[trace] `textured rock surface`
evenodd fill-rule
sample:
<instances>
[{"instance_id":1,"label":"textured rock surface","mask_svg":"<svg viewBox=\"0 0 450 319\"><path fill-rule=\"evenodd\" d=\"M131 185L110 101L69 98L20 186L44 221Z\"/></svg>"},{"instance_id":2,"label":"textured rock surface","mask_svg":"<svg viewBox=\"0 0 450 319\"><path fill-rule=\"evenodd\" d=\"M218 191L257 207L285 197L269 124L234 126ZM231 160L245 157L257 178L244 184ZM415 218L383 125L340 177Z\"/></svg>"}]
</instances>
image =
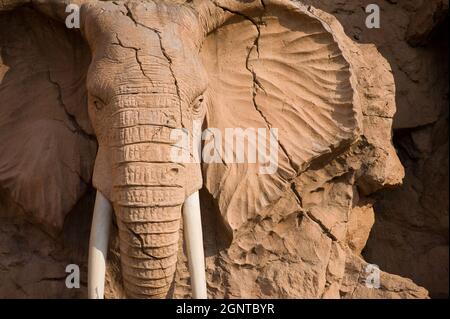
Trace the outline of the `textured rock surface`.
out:
<instances>
[{"instance_id":1,"label":"textured rock surface","mask_svg":"<svg viewBox=\"0 0 450 319\"><path fill-rule=\"evenodd\" d=\"M238 298L242 297L283 298L426 298L428 292L411 281L388 272L408 277L430 290L433 296L445 296L449 293L441 278L448 278L448 125L445 109L448 86L446 79L447 65L445 48L440 47L441 42L428 40L434 33L430 31L436 25L423 14L422 1L382 2L382 30L367 30L364 25L364 2L355 0L342 2L310 1L312 5L337 17L347 35L360 44L348 43L347 49L353 53L359 73L358 90L362 97L363 139L331 161L319 161L293 182L289 190L274 204L261 211L231 232L224 221L216 202L206 189L202 190L201 197L207 267L208 291L211 298ZM85 188L84 184L78 195L79 202L66 217L61 235L43 232L38 222L12 201L6 189L1 192L0 211L0 297L85 297L86 251L93 197L91 188L82 198ZM117 233L112 234L106 293L109 298L123 298ZM189 297L190 291L186 259L181 248L173 297ZM65 266L71 263L80 264L82 272L82 289L65 289ZM382 270L379 290L366 288L366 263L361 256L361 251L366 260L379 265ZM390 142L393 121L395 126L394 142L405 169L404 171ZM331 17L319 11L314 12L338 28ZM446 7L438 2L434 5L440 18ZM414 23L416 14L422 15L420 24ZM405 185L398 187L405 172ZM367 246L366 242L373 224L375 224ZM383 30L384 24L389 24L390 32ZM435 59L440 59L444 64L435 65ZM394 122L395 104L399 107ZM383 190L395 186L393 191ZM410 45L426 45L417 48Z\"/></svg>"},{"instance_id":2,"label":"textured rock surface","mask_svg":"<svg viewBox=\"0 0 450 319\"><path fill-rule=\"evenodd\" d=\"M0 195L1 214L0 223L0 298L86 298L87 270L87 250L90 227L91 213L94 195L92 191L84 196L67 216L63 230L59 236L55 237L43 231L41 227L36 226L23 211L20 207L10 201L9 196L2 191ZM76 264L80 266L81 274L80 289L67 289L65 282L67 274L65 270L68 264Z\"/></svg>"},{"instance_id":3,"label":"textured rock surface","mask_svg":"<svg viewBox=\"0 0 450 319\"><path fill-rule=\"evenodd\" d=\"M397 112L394 118L393 141L405 170L405 178L402 186L390 191L384 191L376 195L375 214L376 221L366 248L363 254L368 261L379 265L383 270L410 278L430 291L431 297L448 297L448 203L449 199L448 150L448 1L418 1L387 1L379 2L381 10L381 30L367 29L364 25L364 1L349 1L344 4L332 4L327 1L310 1L310 3L334 14L344 27L347 35L363 45L373 43L391 65L395 81Z\"/></svg>"}]
</instances>

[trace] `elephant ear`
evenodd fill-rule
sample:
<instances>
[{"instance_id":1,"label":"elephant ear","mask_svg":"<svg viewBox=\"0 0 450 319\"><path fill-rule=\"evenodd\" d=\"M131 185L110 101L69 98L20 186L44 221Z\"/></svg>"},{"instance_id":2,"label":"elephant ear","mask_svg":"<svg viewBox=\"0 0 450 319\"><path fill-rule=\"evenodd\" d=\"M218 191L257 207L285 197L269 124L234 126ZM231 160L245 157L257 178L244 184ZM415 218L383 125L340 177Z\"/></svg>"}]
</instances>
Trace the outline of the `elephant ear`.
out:
<instances>
[{"instance_id":1,"label":"elephant ear","mask_svg":"<svg viewBox=\"0 0 450 319\"><path fill-rule=\"evenodd\" d=\"M204 150L212 149L207 145L215 142L214 149L222 149L221 163L203 163L204 184L217 201L226 223L233 231L281 197L283 193L292 183L293 179L314 164L319 165L347 147L358 138L360 131L360 112L355 86L356 82L351 65L340 47L340 40L334 37L332 29L302 6L292 4L291 1L258 1L225 0L202 2L198 7L199 15L207 34L201 50L201 55L209 77L207 126L223 134L211 134L205 142ZM257 129L266 129L266 147L258 141L245 144L246 163L235 163L225 156L227 150L234 141L226 137L226 128ZM279 138L273 163L278 169L264 171L264 160L251 165L248 145L254 144L260 152L269 154L269 129L275 129L270 137Z\"/></svg>"},{"instance_id":2,"label":"elephant ear","mask_svg":"<svg viewBox=\"0 0 450 319\"><path fill-rule=\"evenodd\" d=\"M65 215L69 212L86 190L90 180L96 149L96 141L93 137L87 114L87 98L85 86L86 75L90 60L89 49L78 33L67 29L63 24L52 20L29 8L23 8L10 12L0 12L0 188L34 220L43 225L46 230L53 232L61 230Z\"/></svg>"}]
</instances>

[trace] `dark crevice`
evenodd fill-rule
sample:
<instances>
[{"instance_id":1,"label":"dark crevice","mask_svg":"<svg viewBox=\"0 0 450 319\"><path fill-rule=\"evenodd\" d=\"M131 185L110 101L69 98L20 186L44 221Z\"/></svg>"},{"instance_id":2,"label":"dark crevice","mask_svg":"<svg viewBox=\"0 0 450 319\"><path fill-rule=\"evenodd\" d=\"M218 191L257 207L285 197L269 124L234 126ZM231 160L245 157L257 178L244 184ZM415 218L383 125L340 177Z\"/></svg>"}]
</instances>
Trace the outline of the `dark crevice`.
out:
<instances>
[{"instance_id":1,"label":"dark crevice","mask_svg":"<svg viewBox=\"0 0 450 319\"><path fill-rule=\"evenodd\" d=\"M65 281L67 277L66 276L62 276L60 277L45 277L40 279L39 282L45 281L56 282Z\"/></svg>"},{"instance_id":2,"label":"dark crevice","mask_svg":"<svg viewBox=\"0 0 450 319\"><path fill-rule=\"evenodd\" d=\"M307 211L306 213L309 218L317 224L318 224L324 233L333 241L337 241L337 239L331 232L322 222L322 221L315 217L311 212Z\"/></svg>"},{"instance_id":3,"label":"dark crevice","mask_svg":"<svg viewBox=\"0 0 450 319\"><path fill-rule=\"evenodd\" d=\"M362 115L368 117L384 118L385 119L393 120L393 116L389 116L377 114L369 114L363 111L362 110Z\"/></svg>"},{"instance_id":4,"label":"dark crevice","mask_svg":"<svg viewBox=\"0 0 450 319\"><path fill-rule=\"evenodd\" d=\"M301 208L302 206L303 208L302 198L297 189L296 190L296 186L294 182L293 181L290 185L292 191L295 196L297 201Z\"/></svg>"},{"instance_id":5,"label":"dark crevice","mask_svg":"<svg viewBox=\"0 0 450 319\"><path fill-rule=\"evenodd\" d=\"M261 6L262 6L265 11L266 9L266 5L264 1L265 0L260 0Z\"/></svg>"},{"instance_id":6,"label":"dark crevice","mask_svg":"<svg viewBox=\"0 0 450 319\"><path fill-rule=\"evenodd\" d=\"M57 99L60 105L64 111L68 119L74 128L67 127L73 132L81 135L87 139L92 141L96 141L96 140L95 136L91 135L84 131L84 130L79 124L76 119L74 115L70 114L67 110L66 106L63 100L62 93L62 89L59 83L51 78L51 70L47 70L47 74L48 80L52 85L54 85L58 92Z\"/></svg>"}]
</instances>

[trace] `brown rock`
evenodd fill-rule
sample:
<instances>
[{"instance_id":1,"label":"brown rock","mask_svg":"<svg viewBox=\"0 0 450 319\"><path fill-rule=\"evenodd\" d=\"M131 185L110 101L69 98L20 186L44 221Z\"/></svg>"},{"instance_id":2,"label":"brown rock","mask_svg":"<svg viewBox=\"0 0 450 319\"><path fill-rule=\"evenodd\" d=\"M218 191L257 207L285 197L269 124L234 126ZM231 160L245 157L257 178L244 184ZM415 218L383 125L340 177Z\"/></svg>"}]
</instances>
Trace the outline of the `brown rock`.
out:
<instances>
[{"instance_id":1,"label":"brown rock","mask_svg":"<svg viewBox=\"0 0 450 319\"><path fill-rule=\"evenodd\" d=\"M436 297L449 293L438 281L448 267L448 156L447 117L443 107L449 85L442 80L449 63L436 64L435 60L444 60L442 47L430 38L447 5L436 0L431 8L421 1L383 3L382 30L366 30L363 2L296 1L242 2L233 0L197 1L187 4L201 9L194 15L188 7L172 7L177 1L97 3L87 7L82 37L30 8L0 14L0 141L7 141L0 157L0 254L0 297L85 297L86 249L92 200L91 178L97 141L99 146L93 184L114 203L116 213L110 244L106 290L106 298L145 297L190 297L190 282L181 227L171 228L170 236L148 234L164 221L139 218L146 215L179 217L183 199L200 187L200 165L188 165L166 174L146 174L166 153L154 144L170 144L164 130L110 134L117 123L109 122L115 112L149 101L127 96L134 89L151 88L150 98L165 104L167 121L160 123L162 117L141 116L137 119L192 130L191 120L205 117L207 127L279 128L280 145L279 168L274 175L259 174L256 166L222 162L203 166L204 187L201 194L209 298L428 298L428 292L408 279L379 271L379 287L368 287L370 266L361 255L385 270L410 277L433 291ZM71 291L65 287L65 266L70 263L81 265L83 289ZM154 265L154 254L165 254L159 262L177 260L177 267L159 265L156 270L165 273L163 279L146 275L135 266ZM164 197L165 192L149 195L153 186L176 186L178 192ZM1 12L21 3L12 1L0 1ZM129 126L133 117L122 116L118 125ZM41 10L61 20L61 10ZM171 103L151 95L155 94L175 96ZM164 85L155 85L154 77L165 79ZM158 9L158 21L147 16ZM89 93L90 121L86 113ZM113 153L114 147L123 147L123 152ZM410 47L410 43L426 45L420 48ZM375 218L375 227L365 248ZM141 258L141 263L123 262ZM102 9L103 15L91 14Z\"/></svg>"}]
</instances>

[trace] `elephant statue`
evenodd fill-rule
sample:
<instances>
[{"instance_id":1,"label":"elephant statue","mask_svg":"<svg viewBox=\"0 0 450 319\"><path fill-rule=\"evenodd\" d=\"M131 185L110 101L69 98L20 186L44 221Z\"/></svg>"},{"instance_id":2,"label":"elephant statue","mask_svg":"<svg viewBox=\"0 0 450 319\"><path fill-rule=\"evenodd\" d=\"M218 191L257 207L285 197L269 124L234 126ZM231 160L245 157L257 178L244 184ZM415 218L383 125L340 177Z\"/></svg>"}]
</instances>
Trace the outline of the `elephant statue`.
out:
<instances>
[{"instance_id":1,"label":"elephant statue","mask_svg":"<svg viewBox=\"0 0 450 319\"><path fill-rule=\"evenodd\" d=\"M181 220L184 224L194 298L206 298L206 291L198 190L204 186L213 196L230 231L235 230L249 218L273 203L289 188L293 179L316 163L326 160L348 148L361 134L361 112L352 60L343 48L347 39L334 37L333 27L313 13L308 6L289 0L132 0L110 1L88 0L2 0L0 4L0 19L20 19L36 27L27 30L29 38L24 46L15 45L14 31L0 30L0 38L3 44L0 67L0 140L9 139L15 147L5 146L0 157L0 183L20 202L30 203L25 209L34 212L38 221L57 227L82 190L77 177L90 184L90 175L97 194L91 236L89 270L89 297L102 299L109 228L113 211L118 226L124 289L129 298L167 298L175 274ZM79 8L79 28L61 28L71 12L71 8ZM174 150L187 154L187 161L174 160ZM243 149L234 146L243 135L248 141ZM66 138L68 129L87 138ZM74 172L73 177L64 179L64 171ZM257 144L257 156L251 151L252 142ZM89 154L96 154L94 163L89 160ZM236 136L227 139L227 129ZM188 143L178 144L187 135Z\"/></svg>"}]
</instances>

